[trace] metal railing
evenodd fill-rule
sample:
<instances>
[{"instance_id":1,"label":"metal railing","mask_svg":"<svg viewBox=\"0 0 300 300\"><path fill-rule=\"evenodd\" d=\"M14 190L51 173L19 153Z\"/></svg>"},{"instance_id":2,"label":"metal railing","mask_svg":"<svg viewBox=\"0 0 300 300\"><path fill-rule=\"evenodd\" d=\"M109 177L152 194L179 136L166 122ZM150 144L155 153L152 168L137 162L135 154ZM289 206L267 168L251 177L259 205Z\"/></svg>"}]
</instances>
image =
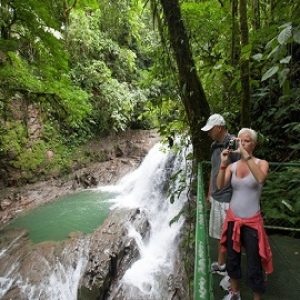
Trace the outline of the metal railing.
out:
<instances>
[{"instance_id":1,"label":"metal railing","mask_svg":"<svg viewBox=\"0 0 300 300\"><path fill-rule=\"evenodd\" d=\"M207 211L204 204L205 202L204 184L203 177L203 164L207 164L210 162L200 162L198 168L198 174L197 197L197 206L196 225L195 248L195 254L194 277L194 300L210 300L214 299L213 295L212 284L211 272L209 272L209 267L210 261L207 228L208 221L207 215Z\"/></svg>"}]
</instances>

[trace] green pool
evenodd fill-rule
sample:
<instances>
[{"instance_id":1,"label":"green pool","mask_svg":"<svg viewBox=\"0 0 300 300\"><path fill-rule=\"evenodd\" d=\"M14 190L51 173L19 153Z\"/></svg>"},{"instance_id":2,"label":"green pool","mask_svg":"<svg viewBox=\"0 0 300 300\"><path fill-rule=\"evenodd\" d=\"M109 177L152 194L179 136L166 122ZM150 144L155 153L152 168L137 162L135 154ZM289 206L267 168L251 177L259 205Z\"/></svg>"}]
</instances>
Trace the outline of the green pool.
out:
<instances>
[{"instance_id":1,"label":"green pool","mask_svg":"<svg viewBox=\"0 0 300 300\"><path fill-rule=\"evenodd\" d=\"M37 208L25 214L20 216L9 224L7 228L26 228L29 233L29 238L35 243L46 241L56 241L65 239L68 237L69 233L79 231L86 233L90 233L100 226L108 215L111 204L107 200L115 197L112 193L87 190L65 196L53 202Z\"/></svg>"}]
</instances>

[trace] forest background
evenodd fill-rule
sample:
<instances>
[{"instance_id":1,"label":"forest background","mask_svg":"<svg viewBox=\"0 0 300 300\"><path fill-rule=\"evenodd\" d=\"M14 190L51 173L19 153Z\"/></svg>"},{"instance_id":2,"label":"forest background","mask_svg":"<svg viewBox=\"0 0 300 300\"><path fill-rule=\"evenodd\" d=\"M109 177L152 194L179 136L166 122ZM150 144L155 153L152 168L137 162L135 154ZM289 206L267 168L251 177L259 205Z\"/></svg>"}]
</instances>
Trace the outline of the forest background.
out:
<instances>
[{"instance_id":1,"label":"forest background","mask_svg":"<svg viewBox=\"0 0 300 300\"><path fill-rule=\"evenodd\" d=\"M209 138L200 130L210 113L222 113L227 120L229 131L236 134L241 127L251 127L259 132L259 144L257 156L276 162L299 162L300 134L299 112L300 108L300 3L295 0L211 0L207 1L149 0L42 0L0 0L0 165L1 187L14 186L71 172L74 159L83 166L87 161L106 159L105 157L90 157L80 151L82 145L92 139L130 129L158 129L164 141L179 134L183 142L192 141L195 161L209 158ZM298 225L300 218L300 175L299 168L286 168L272 177L269 190L277 204L275 215L282 217L282 209L288 212L283 216ZM287 198L287 191L291 191L294 196ZM282 202L283 195L287 200Z\"/></svg>"}]
</instances>

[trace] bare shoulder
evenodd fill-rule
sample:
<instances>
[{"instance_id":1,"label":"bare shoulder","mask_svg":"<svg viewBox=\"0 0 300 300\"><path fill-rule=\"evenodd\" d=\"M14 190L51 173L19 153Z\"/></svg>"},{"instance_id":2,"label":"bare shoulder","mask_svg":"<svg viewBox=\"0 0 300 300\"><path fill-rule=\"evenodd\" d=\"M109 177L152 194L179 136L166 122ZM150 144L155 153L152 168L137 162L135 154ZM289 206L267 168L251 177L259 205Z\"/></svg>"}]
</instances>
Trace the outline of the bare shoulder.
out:
<instances>
[{"instance_id":1,"label":"bare shoulder","mask_svg":"<svg viewBox=\"0 0 300 300\"><path fill-rule=\"evenodd\" d=\"M261 159L257 158L258 160L258 164L267 165L269 165L269 162L266 160Z\"/></svg>"},{"instance_id":2,"label":"bare shoulder","mask_svg":"<svg viewBox=\"0 0 300 300\"><path fill-rule=\"evenodd\" d=\"M269 167L269 162L265 160L259 159L258 162L258 166L259 164L260 168L266 171L268 171Z\"/></svg>"},{"instance_id":3,"label":"bare shoulder","mask_svg":"<svg viewBox=\"0 0 300 300\"><path fill-rule=\"evenodd\" d=\"M233 163L230 163L226 168L226 172L232 172L232 169Z\"/></svg>"}]
</instances>

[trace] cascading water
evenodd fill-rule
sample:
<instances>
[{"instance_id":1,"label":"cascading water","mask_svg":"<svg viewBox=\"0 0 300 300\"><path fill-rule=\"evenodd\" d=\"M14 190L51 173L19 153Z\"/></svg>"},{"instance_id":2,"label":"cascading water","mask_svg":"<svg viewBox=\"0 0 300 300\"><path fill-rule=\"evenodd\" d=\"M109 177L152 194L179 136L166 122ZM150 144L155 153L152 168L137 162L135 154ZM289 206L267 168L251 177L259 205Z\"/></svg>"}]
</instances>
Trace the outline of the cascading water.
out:
<instances>
[{"instance_id":1,"label":"cascading water","mask_svg":"<svg viewBox=\"0 0 300 300\"><path fill-rule=\"evenodd\" d=\"M182 216L170 225L171 220L179 214L188 198L187 194L190 166L185 158L190 150L187 149L176 155L171 151L160 144L156 144L150 151L138 169L128 174L116 185L100 187L96 190L115 192L119 195L112 200L112 210L137 208L145 214L150 225L150 234L144 239L128 221L127 228L128 235L135 240L141 257L125 272L123 277L112 285L107 299L138 300L154 300L169 299L170 279L174 273L174 263L175 255L178 250L179 236L184 220ZM0 299L30 299L76 300L78 296L78 289L89 259L89 246L91 236L80 235L64 242L44 242L34 246L25 238L25 232L14 232L7 245L0 244Z\"/></svg>"},{"instance_id":2,"label":"cascading water","mask_svg":"<svg viewBox=\"0 0 300 300\"><path fill-rule=\"evenodd\" d=\"M140 234L129 226L129 234L135 239L140 251L140 259L133 264L126 272L113 291L108 299L128 299L132 300L153 299L158 300L170 298L168 294L169 288L169 281L174 271L174 260L175 254L178 250L178 241L179 233L184 221L183 217L170 225L170 221L179 214L184 205L187 200L187 192L190 167L187 163L186 157L188 149L176 156L166 149L162 150L162 145L156 144L151 150L141 166L137 170L123 178L118 185L100 188L109 191L117 191L121 194L113 200L114 204L113 208L138 208L146 213L150 224L150 236L148 240L143 240ZM177 194L177 199L173 202L174 193ZM178 174L172 178L173 174Z\"/></svg>"},{"instance_id":3,"label":"cascading water","mask_svg":"<svg viewBox=\"0 0 300 300\"><path fill-rule=\"evenodd\" d=\"M0 260L1 264L0 271L0 299L26 299L31 300L39 299L68 300L77 299L78 289L79 282L88 259L88 239L84 237L74 240L64 247L61 252L55 243L44 243L31 248L30 244L27 239L23 239L24 231L10 244L9 248L3 250Z\"/></svg>"}]
</instances>

